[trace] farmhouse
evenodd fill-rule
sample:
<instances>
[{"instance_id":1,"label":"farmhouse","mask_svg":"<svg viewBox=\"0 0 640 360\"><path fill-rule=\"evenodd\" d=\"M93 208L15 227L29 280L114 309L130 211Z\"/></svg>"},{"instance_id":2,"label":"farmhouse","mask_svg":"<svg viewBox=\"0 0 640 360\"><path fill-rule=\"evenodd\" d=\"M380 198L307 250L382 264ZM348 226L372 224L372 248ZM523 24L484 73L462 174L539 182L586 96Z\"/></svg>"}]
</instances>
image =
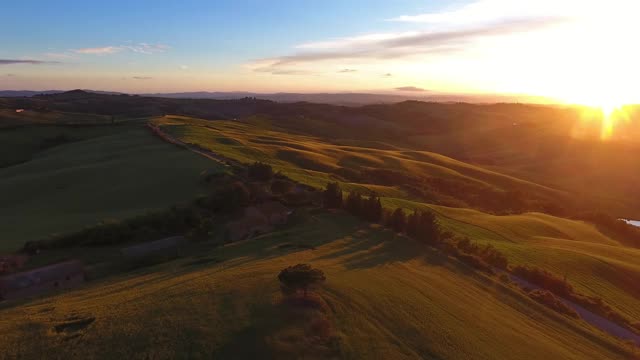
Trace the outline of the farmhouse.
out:
<instances>
[{"instance_id":1,"label":"farmhouse","mask_svg":"<svg viewBox=\"0 0 640 360\"><path fill-rule=\"evenodd\" d=\"M150 258L174 258L180 256L180 251L186 241L183 236L175 236L167 238L143 243L134 245L121 249L121 253L129 260L140 260Z\"/></svg>"},{"instance_id":2,"label":"farmhouse","mask_svg":"<svg viewBox=\"0 0 640 360\"><path fill-rule=\"evenodd\" d=\"M272 201L249 207L245 209L243 218L227 225L226 234L227 240L232 241L236 241L252 237L256 235L272 231L274 225L282 225L287 223L288 217L291 213L289 209L280 203L275 201Z\"/></svg>"},{"instance_id":3,"label":"farmhouse","mask_svg":"<svg viewBox=\"0 0 640 360\"><path fill-rule=\"evenodd\" d=\"M84 266L81 261L72 260L27 271L4 276L0 278L0 300L18 299L41 294L58 289L67 289L75 287L83 283L85 278Z\"/></svg>"}]
</instances>

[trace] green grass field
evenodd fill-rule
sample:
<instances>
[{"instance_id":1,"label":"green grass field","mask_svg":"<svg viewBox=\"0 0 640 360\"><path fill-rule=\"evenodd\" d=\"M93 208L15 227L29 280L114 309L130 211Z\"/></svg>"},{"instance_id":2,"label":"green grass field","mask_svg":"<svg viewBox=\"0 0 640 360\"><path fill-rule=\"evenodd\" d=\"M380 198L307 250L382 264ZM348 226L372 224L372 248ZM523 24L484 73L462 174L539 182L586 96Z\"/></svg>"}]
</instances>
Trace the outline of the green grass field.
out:
<instances>
[{"instance_id":1,"label":"green grass field","mask_svg":"<svg viewBox=\"0 0 640 360\"><path fill-rule=\"evenodd\" d=\"M163 142L150 134L143 124L137 122L111 127L29 127L0 131L1 160L6 162L9 157L20 157L22 162L16 165L0 168L0 235L0 251L12 251L21 247L26 241L41 239L55 233L73 232L107 219L121 219L191 200L200 192L199 177L202 171L217 168L217 164L188 151ZM76 141L43 150L37 149L41 139L55 136L66 133ZM8 156L7 149L13 149Z\"/></svg>"},{"instance_id":2,"label":"green grass field","mask_svg":"<svg viewBox=\"0 0 640 360\"><path fill-rule=\"evenodd\" d=\"M224 358L316 358L325 357L391 359L407 358L476 359L621 359L629 358L622 345L580 321L561 316L532 301L519 292L407 239L360 222L347 215L321 213L310 216L302 223L256 239L203 251L199 255L89 284L69 293L13 305L0 310L0 352L11 357L36 358L55 356L66 359L113 358L193 359ZM318 293L326 307L319 315L331 323L331 342L321 342L308 324L282 306L276 277L281 268L301 262L309 263L327 273L327 283ZM313 245L315 250L282 249L284 244Z\"/></svg>"},{"instance_id":3,"label":"green grass field","mask_svg":"<svg viewBox=\"0 0 640 360\"><path fill-rule=\"evenodd\" d=\"M41 111L27 110L21 113L16 113L14 108L8 109L0 109L0 128L7 127L13 127L34 124L52 125L69 124L94 124L109 123L112 119L108 116L94 114L52 111Z\"/></svg>"}]
</instances>

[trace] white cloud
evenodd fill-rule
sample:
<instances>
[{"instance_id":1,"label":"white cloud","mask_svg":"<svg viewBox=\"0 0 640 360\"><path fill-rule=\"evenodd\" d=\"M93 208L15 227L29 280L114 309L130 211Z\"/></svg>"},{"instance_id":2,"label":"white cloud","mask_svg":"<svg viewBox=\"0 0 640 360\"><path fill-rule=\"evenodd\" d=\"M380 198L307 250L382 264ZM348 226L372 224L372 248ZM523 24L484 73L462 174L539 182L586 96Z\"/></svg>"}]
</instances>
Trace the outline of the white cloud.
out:
<instances>
[{"instance_id":1,"label":"white cloud","mask_svg":"<svg viewBox=\"0 0 640 360\"><path fill-rule=\"evenodd\" d=\"M291 73L302 70L293 68L320 62L334 62L357 61L361 64L368 62L379 62L394 59L411 59L416 60L425 56L434 57L465 51L472 42L481 39L498 37L515 33L523 33L553 26L563 22L561 18L522 18L508 22L498 22L471 27L451 28L444 30L433 30L379 34L344 38L304 44L296 48L304 51L278 57L264 59L254 62L252 67L255 71L264 72L284 71Z\"/></svg>"},{"instance_id":2,"label":"white cloud","mask_svg":"<svg viewBox=\"0 0 640 360\"><path fill-rule=\"evenodd\" d=\"M114 46L107 46L105 47L84 48L71 50L74 52L79 54L98 55L104 55L117 53L123 50L123 48L122 47Z\"/></svg>"},{"instance_id":3,"label":"white cloud","mask_svg":"<svg viewBox=\"0 0 640 360\"><path fill-rule=\"evenodd\" d=\"M142 54L152 54L159 53L167 51L170 47L167 45L162 44L158 44L138 43L140 44L126 45L111 46L88 48L84 48L71 50L75 53L87 55L106 55L118 53L124 51L129 51Z\"/></svg>"},{"instance_id":4,"label":"white cloud","mask_svg":"<svg viewBox=\"0 0 640 360\"><path fill-rule=\"evenodd\" d=\"M180 69L184 70L188 70L189 68L189 66L187 65L180 65L180 67L179 65Z\"/></svg>"},{"instance_id":5,"label":"white cloud","mask_svg":"<svg viewBox=\"0 0 640 360\"><path fill-rule=\"evenodd\" d=\"M64 52L60 53L54 52L49 52L44 54L45 57L55 59L70 59L74 58L74 55L69 53Z\"/></svg>"},{"instance_id":6,"label":"white cloud","mask_svg":"<svg viewBox=\"0 0 640 360\"><path fill-rule=\"evenodd\" d=\"M400 33L380 33L372 34L341 38L324 41L306 43L296 46L296 49L307 50L325 50L348 49L357 46L365 46L372 43L388 40L400 37L416 35L418 32L404 32Z\"/></svg>"},{"instance_id":7,"label":"white cloud","mask_svg":"<svg viewBox=\"0 0 640 360\"><path fill-rule=\"evenodd\" d=\"M409 92L422 92L427 91L423 88L412 86L402 86L404 87L399 87L395 88L395 90Z\"/></svg>"},{"instance_id":8,"label":"white cloud","mask_svg":"<svg viewBox=\"0 0 640 360\"><path fill-rule=\"evenodd\" d=\"M167 45L162 44L158 44L138 43L140 44L122 46L123 49L127 49L136 53L149 54L159 53L167 51L170 47Z\"/></svg>"}]
</instances>

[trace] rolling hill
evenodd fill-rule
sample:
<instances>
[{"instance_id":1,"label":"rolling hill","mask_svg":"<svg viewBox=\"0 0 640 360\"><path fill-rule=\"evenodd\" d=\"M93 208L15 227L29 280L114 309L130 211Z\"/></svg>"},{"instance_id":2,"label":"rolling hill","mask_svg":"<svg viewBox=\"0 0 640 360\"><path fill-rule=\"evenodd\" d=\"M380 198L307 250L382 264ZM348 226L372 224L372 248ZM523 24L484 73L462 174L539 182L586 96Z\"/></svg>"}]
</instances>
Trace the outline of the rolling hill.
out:
<instances>
[{"instance_id":1,"label":"rolling hill","mask_svg":"<svg viewBox=\"0 0 640 360\"><path fill-rule=\"evenodd\" d=\"M202 171L215 169L217 165L189 152L158 140L151 135L142 123L135 122L116 126L80 127L24 127L0 132L1 144L0 163L6 166L0 168L0 192L3 200L0 206L0 216L3 220L0 224L0 251L16 251L27 241L42 239L52 234L72 232L108 219L121 219L191 200L200 192L200 175ZM43 141L62 138L63 142L50 147L42 147Z\"/></svg>"},{"instance_id":2,"label":"rolling hill","mask_svg":"<svg viewBox=\"0 0 640 360\"><path fill-rule=\"evenodd\" d=\"M554 358L577 359L627 358L631 355L623 344L613 341L584 323L557 314L534 302L510 286L489 278L405 238L355 220L344 214L311 214L302 222L256 239L202 251L192 257L92 283L78 290L0 310L0 329L5 336L0 341L0 349L4 354L33 358L55 354L61 358L228 358L314 358L331 357L354 358L460 358L491 359ZM307 261L326 272L327 284L318 292L320 307L294 310L281 304L276 275L284 266ZM316 329L300 318L318 319L323 326ZM314 250L285 246L290 244L314 246Z\"/></svg>"},{"instance_id":3,"label":"rolling hill","mask_svg":"<svg viewBox=\"0 0 640 360\"><path fill-rule=\"evenodd\" d=\"M109 219L124 219L191 200L204 191L201 174L222 171L218 163L153 136L144 125L147 121L194 150L205 150L231 161L247 164L264 162L289 179L318 188L337 181L347 192L378 193L385 208L430 209L444 230L482 245L489 244L506 256L511 265L535 266L563 278L581 294L597 297L633 324L640 318L638 251L587 222L561 217L555 205L604 204L602 210L634 217L636 207L626 187L636 174L625 158L612 162L620 171L602 176L621 186L616 192L598 188L586 196L582 192L597 169L594 159L635 148L631 142L602 143L584 155L583 172L566 173L558 179L538 173L547 161L569 162L596 142L585 137L563 142L554 137L571 127L574 109L534 108L529 106L408 103L351 108L299 103L286 105L251 99L228 101L159 99L113 96L83 120L82 113L94 108L106 95L76 92L38 97L31 102L39 107L31 122L25 119L0 131L0 193L6 201L0 208L2 240L0 251L14 251L30 240L40 240L54 233L73 232ZM120 258L117 246L71 247L49 250L35 257L31 266L73 257L88 264L92 281L75 291L0 305L0 331L7 336L0 340L0 352L15 357L38 358L55 353L61 358L301 358L595 358L631 358L639 356L631 346L581 321L550 310L501 277L486 275L436 250L376 225L366 224L340 211L298 209L294 221L272 233L224 246L211 242L195 244L178 260L127 272L102 266ZM281 269L299 263L309 263L325 272L328 278L311 306L293 307L282 301L276 276ZM553 141L563 145L546 149ZM173 110L182 115L161 115Z\"/></svg>"}]
</instances>

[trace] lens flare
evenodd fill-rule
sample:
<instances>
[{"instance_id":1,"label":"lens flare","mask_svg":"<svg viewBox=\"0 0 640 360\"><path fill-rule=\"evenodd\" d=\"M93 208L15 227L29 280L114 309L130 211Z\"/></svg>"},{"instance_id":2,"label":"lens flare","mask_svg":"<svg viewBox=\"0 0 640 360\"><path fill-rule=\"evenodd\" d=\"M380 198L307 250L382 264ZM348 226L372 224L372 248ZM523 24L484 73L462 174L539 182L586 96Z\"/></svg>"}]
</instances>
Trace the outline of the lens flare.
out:
<instances>
[{"instance_id":1,"label":"lens flare","mask_svg":"<svg viewBox=\"0 0 640 360\"><path fill-rule=\"evenodd\" d=\"M616 127L623 124L630 122L630 117L623 105L611 103L610 104L601 106L602 118L601 140L605 141L611 139L615 134Z\"/></svg>"}]
</instances>

